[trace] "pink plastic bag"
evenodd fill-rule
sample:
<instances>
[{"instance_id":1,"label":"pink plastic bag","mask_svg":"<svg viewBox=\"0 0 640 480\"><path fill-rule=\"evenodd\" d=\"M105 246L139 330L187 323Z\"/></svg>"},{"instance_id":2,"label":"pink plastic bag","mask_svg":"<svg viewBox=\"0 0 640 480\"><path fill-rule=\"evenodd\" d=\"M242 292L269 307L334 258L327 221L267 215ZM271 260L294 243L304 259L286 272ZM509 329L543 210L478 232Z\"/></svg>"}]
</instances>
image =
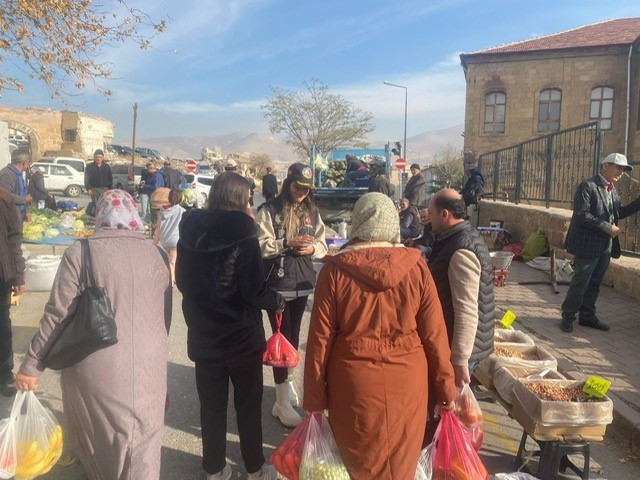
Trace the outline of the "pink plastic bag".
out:
<instances>
[{"instance_id":1,"label":"pink plastic bag","mask_svg":"<svg viewBox=\"0 0 640 480\"><path fill-rule=\"evenodd\" d=\"M280 331L282 318L282 314L280 313L275 316L277 331L268 339L265 351L263 355L263 363L268 366L290 368L297 366L300 360L300 354L291 344Z\"/></svg>"},{"instance_id":2,"label":"pink plastic bag","mask_svg":"<svg viewBox=\"0 0 640 480\"><path fill-rule=\"evenodd\" d=\"M478 455L470 443L458 419L454 413L443 412L439 428L434 441L436 447L431 480L487 480L489 475Z\"/></svg>"},{"instance_id":3,"label":"pink plastic bag","mask_svg":"<svg viewBox=\"0 0 640 480\"><path fill-rule=\"evenodd\" d=\"M300 480L299 472L310 422L313 414L309 414L287 437L278 447L273 453L270 458L271 463L279 473L289 480Z\"/></svg>"}]
</instances>

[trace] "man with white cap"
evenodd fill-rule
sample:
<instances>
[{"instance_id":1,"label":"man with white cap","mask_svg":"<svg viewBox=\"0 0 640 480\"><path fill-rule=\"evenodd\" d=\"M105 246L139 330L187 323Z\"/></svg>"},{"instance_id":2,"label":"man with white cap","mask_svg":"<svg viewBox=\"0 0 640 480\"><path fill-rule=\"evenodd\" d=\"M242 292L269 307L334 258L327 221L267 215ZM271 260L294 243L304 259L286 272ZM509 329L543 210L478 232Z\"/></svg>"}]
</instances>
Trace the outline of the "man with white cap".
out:
<instances>
[{"instance_id":1,"label":"man with white cap","mask_svg":"<svg viewBox=\"0 0 640 480\"><path fill-rule=\"evenodd\" d=\"M634 168L629 165L625 156L619 153L612 153L602 160L600 173L580 183L575 193L573 214L565 242L565 248L567 252L574 255L574 274L565 299L562 305L562 320L559 328L564 332L571 333L576 316L580 325L607 332L611 328L596 317L596 304L601 284L612 257L617 259L620 255L620 245L618 236L622 233L617 225L619 220L634 214L640 210L640 197L626 206L620 205L620 197L614 186L624 172L631 172Z\"/></svg>"}]
</instances>

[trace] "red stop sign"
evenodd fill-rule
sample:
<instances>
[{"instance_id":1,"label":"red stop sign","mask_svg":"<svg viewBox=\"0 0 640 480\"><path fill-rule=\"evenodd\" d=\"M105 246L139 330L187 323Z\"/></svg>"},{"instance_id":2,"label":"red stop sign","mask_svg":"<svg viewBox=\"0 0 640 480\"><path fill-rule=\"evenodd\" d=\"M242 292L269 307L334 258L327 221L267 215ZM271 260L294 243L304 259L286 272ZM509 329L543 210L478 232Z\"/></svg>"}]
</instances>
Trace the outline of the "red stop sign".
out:
<instances>
[{"instance_id":1,"label":"red stop sign","mask_svg":"<svg viewBox=\"0 0 640 480\"><path fill-rule=\"evenodd\" d=\"M185 162L186 168L188 172L192 173L196 171L197 167L197 162L194 160L190 159Z\"/></svg>"},{"instance_id":2,"label":"red stop sign","mask_svg":"<svg viewBox=\"0 0 640 480\"><path fill-rule=\"evenodd\" d=\"M406 166L406 161L405 159L400 157L401 158L396 159L395 164L396 168L399 170L404 170Z\"/></svg>"}]
</instances>

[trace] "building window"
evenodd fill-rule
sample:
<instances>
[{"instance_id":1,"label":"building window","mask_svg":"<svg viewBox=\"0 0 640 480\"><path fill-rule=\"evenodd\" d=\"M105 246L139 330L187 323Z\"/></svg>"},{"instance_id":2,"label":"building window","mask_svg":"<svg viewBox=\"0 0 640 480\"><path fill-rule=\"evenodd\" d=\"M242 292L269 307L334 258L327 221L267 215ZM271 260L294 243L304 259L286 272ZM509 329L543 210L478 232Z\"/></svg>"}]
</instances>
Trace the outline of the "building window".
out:
<instances>
[{"instance_id":1,"label":"building window","mask_svg":"<svg viewBox=\"0 0 640 480\"><path fill-rule=\"evenodd\" d=\"M75 129L65 129L64 132L64 142L73 143L75 143L77 139L77 130Z\"/></svg>"},{"instance_id":2,"label":"building window","mask_svg":"<svg viewBox=\"0 0 640 480\"><path fill-rule=\"evenodd\" d=\"M613 88L609 87L596 87L591 92L590 117L591 120L599 120L601 129L607 130L611 129L612 125L613 95Z\"/></svg>"},{"instance_id":3,"label":"building window","mask_svg":"<svg viewBox=\"0 0 640 480\"><path fill-rule=\"evenodd\" d=\"M499 92L492 92L485 96L485 109L484 132L488 134L495 133L505 133L506 94Z\"/></svg>"},{"instance_id":4,"label":"building window","mask_svg":"<svg viewBox=\"0 0 640 480\"><path fill-rule=\"evenodd\" d=\"M548 89L540 91L539 101L538 124L537 132L545 132L558 131L560 126L560 117L562 92L558 89Z\"/></svg>"}]
</instances>

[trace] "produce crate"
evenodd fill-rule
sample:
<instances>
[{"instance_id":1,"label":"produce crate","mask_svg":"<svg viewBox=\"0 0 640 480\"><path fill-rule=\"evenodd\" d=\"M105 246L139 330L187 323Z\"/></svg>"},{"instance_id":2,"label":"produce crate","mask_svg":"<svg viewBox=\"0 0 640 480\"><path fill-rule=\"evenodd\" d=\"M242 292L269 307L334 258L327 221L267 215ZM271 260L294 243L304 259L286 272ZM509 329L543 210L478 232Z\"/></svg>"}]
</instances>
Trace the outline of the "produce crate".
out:
<instances>
[{"instance_id":1,"label":"produce crate","mask_svg":"<svg viewBox=\"0 0 640 480\"><path fill-rule=\"evenodd\" d=\"M531 358L517 358L498 355L494 353L485 359L476 369L475 375L484 386L489 389L494 389L493 378L496 369L502 367L527 369L531 374L545 370L557 370L557 360L541 346L519 345L504 347L495 344L495 348L502 348L508 352L524 355Z\"/></svg>"},{"instance_id":2,"label":"produce crate","mask_svg":"<svg viewBox=\"0 0 640 480\"><path fill-rule=\"evenodd\" d=\"M562 374L554 370L546 370L539 372L532 372L525 368L511 367L501 367L495 370L493 378L493 384L497 393L508 405L512 405L512 401L511 394L516 385L522 380L540 380L544 379L559 380L567 380Z\"/></svg>"},{"instance_id":3,"label":"produce crate","mask_svg":"<svg viewBox=\"0 0 640 480\"><path fill-rule=\"evenodd\" d=\"M584 426L550 425L543 425L536 422L516 398L513 403L513 407L510 413L513 418L518 422L529 435L538 441L557 441L566 442L589 441L602 441L606 431L606 425Z\"/></svg>"},{"instance_id":4,"label":"produce crate","mask_svg":"<svg viewBox=\"0 0 640 480\"><path fill-rule=\"evenodd\" d=\"M595 398L591 401L566 401L544 400L529 389L526 385L539 384L549 388L582 388L584 381L564 380L522 380L515 384L511 395L514 406L517 402L531 419L537 424L545 426L594 426L611 424L613 417L613 406L611 400L607 397L600 399Z\"/></svg>"}]
</instances>

